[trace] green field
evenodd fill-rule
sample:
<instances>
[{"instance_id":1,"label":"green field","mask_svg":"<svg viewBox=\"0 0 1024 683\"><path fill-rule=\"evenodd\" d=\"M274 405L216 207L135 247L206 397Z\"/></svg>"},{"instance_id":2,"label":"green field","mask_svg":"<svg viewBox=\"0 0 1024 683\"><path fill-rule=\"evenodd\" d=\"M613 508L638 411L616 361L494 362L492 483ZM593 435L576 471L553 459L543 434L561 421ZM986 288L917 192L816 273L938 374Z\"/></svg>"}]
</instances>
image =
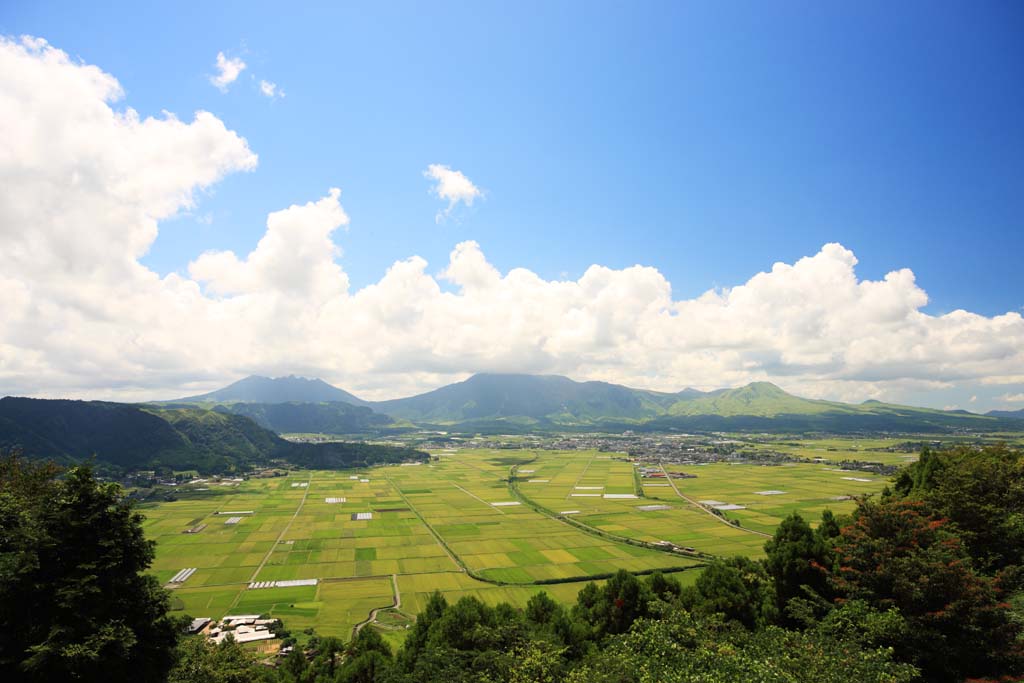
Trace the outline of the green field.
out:
<instances>
[{"instance_id":1,"label":"green field","mask_svg":"<svg viewBox=\"0 0 1024 683\"><path fill-rule=\"evenodd\" d=\"M570 512L574 520L613 535L654 543L664 541L716 555L758 555L766 539L756 534L730 525L681 499L664 480L652 481L639 492L635 491L633 465L619 456L614 458L608 453L540 452L536 461L518 469L519 489L531 500L554 512ZM664 505L670 508L665 510L641 510L648 505ZM638 496L634 498L605 497L626 495Z\"/></svg>"},{"instance_id":2,"label":"green field","mask_svg":"<svg viewBox=\"0 0 1024 683\"><path fill-rule=\"evenodd\" d=\"M872 462L900 466L918 459L918 445L940 445L944 446L993 444L1001 442L1020 445L1024 440L1019 433L994 434L965 436L933 434L886 437L837 436L826 438L810 438L791 436L760 437L754 440L748 435L734 435L734 438L757 450L784 454L811 460ZM911 443L911 451L901 449Z\"/></svg>"},{"instance_id":3,"label":"green field","mask_svg":"<svg viewBox=\"0 0 1024 683\"><path fill-rule=\"evenodd\" d=\"M695 568L676 575L686 584L695 578L701 559L643 546L666 541L712 555L761 555L765 537L793 509L815 518L827 506L840 513L852 505L841 497L881 490L883 477L841 472L826 464L792 464L774 467L720 464L686 467L696 479L640 479L624 456L592 451L523 451L466 449L441 451L430 464L384 467L361 471L297 471L283 477L193 484L174 491L177 501L143 504L147 535L158 542L153 573L165 583L184 568L197 570L174 590L175 603L193 616L219 617L229 613L266 613L282 618L294 633L311 627L321 634L345 637L375 609L386 609L400 601L402 613L416 615L432 592L439 589L450 601L471 594L490 604L506 601L520 606L542 589L564 603L572 603L587 577L601 577L620 569L638 572ZM713 500L743 505L745 509L713 515L692 500ZM316 586L250 588L250 583L317 578ZM391 642L401 642L404 626L381 629ZM775 495L757 495L766 490L784 491ZM844 477L872 479L861 483ZM651 504L665 509L643 510Z\"/></svg>"}]
</instances>

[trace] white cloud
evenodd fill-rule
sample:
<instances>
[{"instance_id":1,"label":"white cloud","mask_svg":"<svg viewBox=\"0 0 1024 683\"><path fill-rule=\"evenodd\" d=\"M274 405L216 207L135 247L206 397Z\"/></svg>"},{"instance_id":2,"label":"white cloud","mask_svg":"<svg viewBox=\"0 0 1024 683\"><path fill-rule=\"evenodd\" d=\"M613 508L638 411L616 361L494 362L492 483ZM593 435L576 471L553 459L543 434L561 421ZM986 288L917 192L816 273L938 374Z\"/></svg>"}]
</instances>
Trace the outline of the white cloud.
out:
<instances>
[{"instance_id":1,"label":"white cloud","mask_svg":"<svg viewBox=\"0 0 1024 683\"><path fill-rule=\"evenodd\" d=\"M186 275L159 276L138 262L156 238L159 221L195 209L195 194L231 172L253 169L258 161L244 139L206 111L186 123L168 114L154 119L111 107L123 95L115 78L37 40L0 40L0 178L0 320L0 393L140 399L188 394L249 373L317 375L374 399L421 391L478 371L548 372L664 390L720 387L766 378L803 395L846 400L891 399L943 390L940 405L964 403L983 384L1003 385L1011 403L1024 389L1024 320L1017 311L989 317L963 311L934 316L923 311L928 297L909 270L897 270L876 281L858 278L854 253L838 244L825 244L818 253L755 275L745 282L689 299L674 299L670 282L656 269L639 265L617 270L594 264L577 279L546 280L527 269L497 270L476 242L457 243L438 277L418 255L395 262L376 283L352 291L334 239L349 223L337 191L269 214L263 238L245 256L226 251L197 254ZM446 184L438 171L438 195L453 205L481 196L474 185Z\"/></svg>"},{"instance_id":2,"label":"white cloud","mask_svg":"<svg viewBox=\"0 0 1024 683\"><path fill-rule=\"evenodd\" d=\"M1018 393L1016 394L1004 394L997 399L1004 402L1013 403L1017 403L1024 402L1024 393Z\"/></svg>"},{"instance_id":3,"label":"white cloud","mask_svg":"<svg viewBox=\"0 0 1024 683\"><path fill-rule=\"evenodd\" d=\"M259 86L261 94L271 99L281 98L285 98L285 92L279 88L275 83L260 79Z\"/></svg>"},{"instance_id":4,"label":"white cloud","mask_svg":"<svg viewBox=\"0 0 1024 683\"><path fill-rule=\"evenodd\" d=\"M227 58L223 52L218 52L216 59L216 67L219 72L215 75L210 77L210 82L222 92L227 92L229 85L236 81L241 72L246 69L246 64L241 58Z\"/></svg>"},{"instance_id":5,"label":"white cloud","mask_svg":"<svg viewBox=\"0 0 1024 683\"><path fill-rule=\"evenodd\" d=\"M1008 374L983 378L980 383L987 385L1024 384L1024 374Z\"/></svg>"},{"instance_id":6,"label":"white cloud","mask_svg":"<svg viewBox=\"0 0 1024 683\"><path fill-rule=\"evenodd\" d=\"M241 261L231 252L206 252L189 265L189 273L196 281L205 282L212 292L223 295L247 294L268 290L319 302L344 293L348 287L348 278L334 259L341 253L329 236L336 228L349 225L349 219L339 203L340 189L332 188L326 198L273 213L268 217L266 233L245 261Z\"/></svg>"},{"instance_id":7,"label":"white cloud","mask_svg":"<svg viewBox=\"0 0 1024 683\"><path fill-rule=\"evenodd\" d=\"M430 164L424 172L424 177L437 181L430 191L441 199L448 201L448 206L443 210L438 212L435 217L435 222L440 222L452 215L459 202L468 207L472 205L475 199L483 197L483 192L476 186L460 171L452 170L449 166L438 164Z\"/></svg>"}]
</instances>

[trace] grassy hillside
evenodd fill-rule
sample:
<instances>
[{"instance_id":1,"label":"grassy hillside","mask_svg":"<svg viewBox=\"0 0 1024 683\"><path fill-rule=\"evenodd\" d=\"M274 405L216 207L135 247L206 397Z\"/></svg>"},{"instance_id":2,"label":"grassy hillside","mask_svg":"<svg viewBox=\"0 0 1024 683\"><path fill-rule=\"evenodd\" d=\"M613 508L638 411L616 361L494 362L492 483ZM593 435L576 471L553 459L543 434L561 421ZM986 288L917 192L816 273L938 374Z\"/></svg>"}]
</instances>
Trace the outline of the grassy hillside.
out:
<instances>
[{"instance_id":1,"label":"grassy hillside","mask_svg":"<svg viewBox=\"0 0 1024 683\"><path fill-rule=\"evenodd\" d=\"M726 417L741 415L745 416L772 417L779 415L816 414L832 410L842 410L846 408L845 404L805 399L788 394L775 385L767 382L755 382L739 388L720 391L703 396L680 400L670 406L666 414L683 416L700 415L711 415Z\"/></svg>"},{"instance_id":2,"label":"grassy hillside","mask_svg":"<svg viewBox=\"0 0 1024 683\"><path fill-rule=\"evenodd\" d=\"M690 389L674 394L639 390L602 382L575 382L565 377L517 375L476 375L468 380L413 397L371 404L376 410L421 424L492 433L540 430L591 429L689 430L694 431L834 431L838 432L988 430L1019 427L1023 424L960 411L943 411L886 404L875 401L853 404L799 398L768 382L757 382L735 389L702 392Z\"/></svg>"},{"instance_id":3,"label":"grassy hillside","mask_svg":"<svg viewBox=\"0 0 1024 683\"><path fill-rule=\"evenodd\" d=\"M426 458L425 454L411 449L355 443L297 444L286 441L242 415L194 407L176 408L111 403L7 397L0 400L0 449L21 448L27 456L50 459L67 464L93 457L104 467L124 471L165 467L177 470L198 470L202 472L229 472L279 460L302 466L326 468L353 466Z\"/></svg>"},{"instance_id":4,"label":"grassy hillside","mask_svg":"<svg viewBox=\"0 0 1024 683\"><path fill-rule=\"evenodd\" d=\"M663 414L666 406L676 400L676 395L636 390L603 382L577 382L561 376L478 374L465 381L412 397L370 404L375 410L411 421L442 424L481 420L524 418L545 423L570 425L595 423L608 417L639 421Z\"/></svg>"}]
</instances>

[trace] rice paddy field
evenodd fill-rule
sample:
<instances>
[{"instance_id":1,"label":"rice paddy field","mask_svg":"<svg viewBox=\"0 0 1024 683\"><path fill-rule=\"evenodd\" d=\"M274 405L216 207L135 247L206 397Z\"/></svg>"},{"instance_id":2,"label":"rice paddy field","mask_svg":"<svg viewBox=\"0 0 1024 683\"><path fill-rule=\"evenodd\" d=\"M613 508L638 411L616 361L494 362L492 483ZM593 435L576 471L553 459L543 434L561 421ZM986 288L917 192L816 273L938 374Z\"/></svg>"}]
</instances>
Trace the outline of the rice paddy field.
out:
<instances>
[{"instance_id":1,"label":"rice paddy field","mask_svg":"<svg viewBox=\"0 0 1024 683\"><path fill-rule=\"evenodd\" d=\"M788 438L781 440L758 443L750 443L760 450L768 450L803 458L837 462L846 460L872 462L901 466L916 460L918 456L916 452L894 452L886 450L912 439L902 438L872 438L836 437L825 439L802 439ZM917 441L928 441L930 437L923 437Z\"/></svg>"},{"instance_id":2,"label":"rice paddy field","mask_svg":"<svg viewBox=\"0 0 1024 683\"><path fill-rule=\"evenodd\" d=\"M638 488L633 465L621 456L615 457L608 453L540 452L536 461L517 470L518 489L531 500L551 511L572 516L576 521L614 535L653 543L666 542L712 554L726 556L740 555L759 556L765 540L762 536L734 526L679 497L667 479L641 480Z\"/></svg>"},{"instance_id":3,"label":"rice paddy field","mask_svg":"<svg viewBox=\"0 0 1024 683\"><path fill-rule=\"evenodd\" d=\"M776 466L745 464L716 463L689 467L677 467L668 469L696 474L696 478L673 480L679 492L691 500L725 504L724 515L730 519L738 519L743 528L770 534L781 521L792 512L799 512L813 527L826 507L837 514L850 512L855 505L849 497L879 492L889 482L886 476L856 471L846 471L829 464L798 464L788 463Z\"/></svg>"},{"instance_id":4,"label":"rice paddy field","mask_svg":"<svg viewBox=\"0 0 1024 683\"><path fill-rule=\"evenodd\" d=\"M480 453L461 451L455 454L442 455L437 463L419 467L391 468L386 476L399 492L472 572L486 579L517 584L611 573L619 569L639 571L690 566L696 564L693 560L653 550L612 541L580 530L539 512L516 497L508 485L509 468L534 456L510 457L507 452ZM632 490L631 475L626 477L627 490Z\"/></svg>"},{"instance_id":5,"label":"rice paddy field","mask_svg":"<svg viewBox=\"0 0 1024 683\"><path fill-rule=\"evenodd\" d=\"M146 534L158 543L153 573L173 589L174 603L191 615L218 618L229 613L263 613L282 618L294 633L311 627L321 634L346 637L375 610L399 605L400 612L415 615L436 589L453 601L470 594L492 605L503 601L521 605L541 590L569 604L588 578L618 571L682 570L676 576L686 584L696 578L700 559L626 542L668 543L719 556L760 556L766 536L793 509L815 519L826 506L840 513L853 505L843 497L880 490L885 483L881 476L842 472L827 463L774 466L715 464L687 468L693 479L643 478L624 456L592 451L509 451L464 449L439 452L430 464L382 467L359 471L300 471L276 478L198 482L175 491L176 501L143 504ZM381 632L395 644L404 637L400 626ZM718 515L711 514L699 500L729 506Z\"/></svg>"}]
</instances>

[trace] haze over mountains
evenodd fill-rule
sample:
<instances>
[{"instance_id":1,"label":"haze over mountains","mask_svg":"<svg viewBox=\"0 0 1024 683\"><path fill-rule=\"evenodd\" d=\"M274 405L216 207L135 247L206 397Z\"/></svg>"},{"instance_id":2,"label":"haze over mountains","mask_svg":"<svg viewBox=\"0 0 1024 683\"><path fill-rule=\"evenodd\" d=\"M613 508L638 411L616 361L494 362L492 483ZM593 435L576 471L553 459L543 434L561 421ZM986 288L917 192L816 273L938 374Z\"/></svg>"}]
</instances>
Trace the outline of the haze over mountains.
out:
<instances>
[{"instance_id":1,"label":"haze over mountains","mask_svg":"<svg viewBox=\"0 0 1024 683\"><path fill-rule=\"evenodd\" d=\"M646 430L673 429L712 430L848 430L937 431L956 429L990 430L998 427L999 416L983 416L961 411L944 411L868 401L858 404L799 398L768 382L756 382L737 388L705 392L691 389L670 393L635 389L599 381L578 382L562 376L483 373L417 396L370 403L319 380L290 377L272 379L252 376L215 392L172 402L215 404L221 409L249 416L275 431L337 431L314 427L347 421L352 432L402 423L426 426L456 426L461 429L487 431L519 431L529 429L630 428ZM288 408L270 406L289 403ZM319 404L316 408L299 404Z\"/></svg>"},{"instance_id":2,"label":"haze over mountains","mask_svg":"<svg viewBox=\"0 0 1024 683\"><path fill-rule=\"evenodd\" d=\"M294 376L271 378L252 375L213 392L179 399L173 402L180 403L230 403L234 402L263 403L305 402L312 403L340 401L353 405L364 405L368 403L349 393L337 388L319 379L311 379Z\"/></svg>"},{"instance_id":3,"label":"haze over mountains","mask_svg":"<svg viewBox=\"0 0 1024 683\"><path fill-rule=\"evenodd\" d=\"M992 410L985 413L987 416L1014 419L1019 419L1024 420L1024 409L1017 410Z\"/></svg>"}]
</instances>

